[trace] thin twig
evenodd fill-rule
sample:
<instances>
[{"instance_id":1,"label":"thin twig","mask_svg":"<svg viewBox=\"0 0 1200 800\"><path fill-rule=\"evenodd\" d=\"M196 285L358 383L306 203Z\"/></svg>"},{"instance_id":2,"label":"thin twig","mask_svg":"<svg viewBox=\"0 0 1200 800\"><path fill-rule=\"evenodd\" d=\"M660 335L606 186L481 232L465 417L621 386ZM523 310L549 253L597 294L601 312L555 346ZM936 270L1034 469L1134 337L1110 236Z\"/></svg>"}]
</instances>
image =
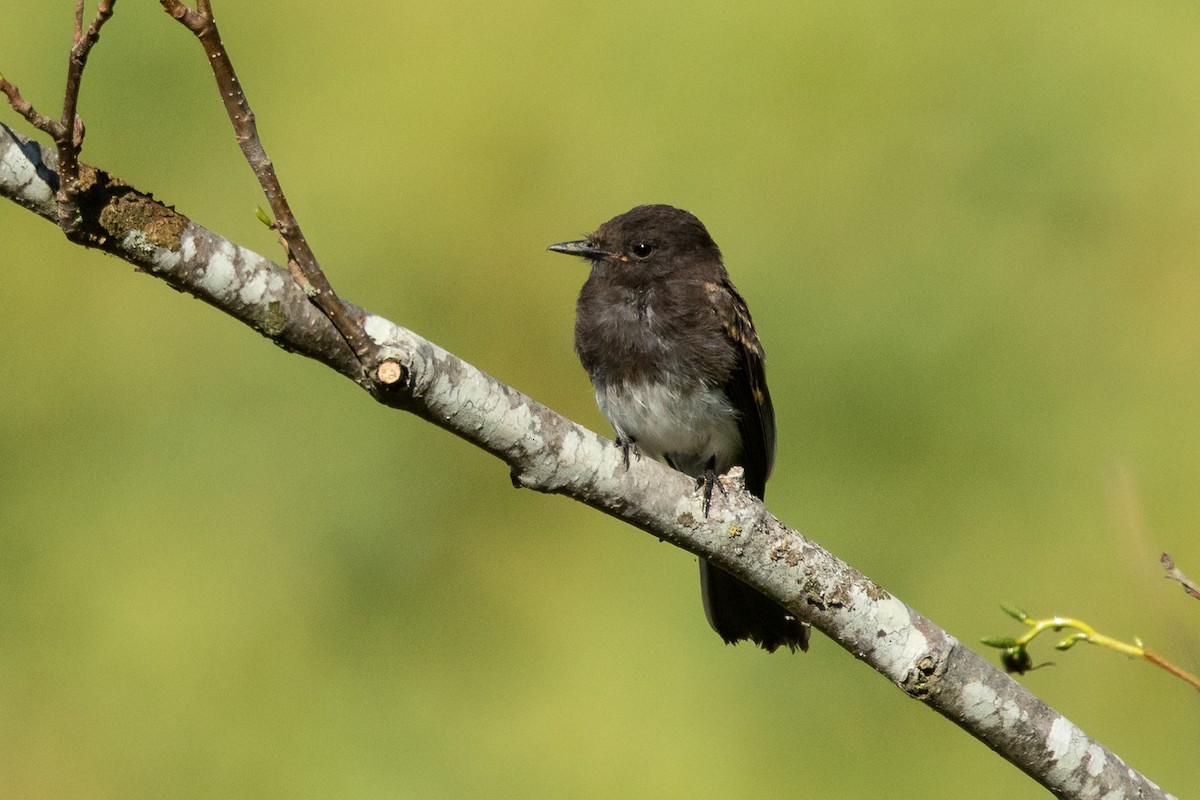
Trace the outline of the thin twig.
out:
<instances>
[{"instance_id":1,"label":"thin twig","mask_svg":"<svg viewBox=\"0 0 1200 800\"><path fill-rule=\"evenodd\" d=\"M76 232L79 220L75 202L80 192L80 173L78 159L84 136L84 126L77 112L83 74L90 51L99 39L101 28L112 16L116 0L100 0L95 17L87 30L83 30L84 0L77 0L73 43L68 60L68 69L62 114L57 132L54 136L59 155L60 194L65 201L61 206L64 213L59 222L70 237Z\"/></svg>"},{"instance_id":2,"label":"thin twig","mask_svg":"<svg viewBox=\"0 0 1200 800\"><path fill-rule=\"evenodd\" d=\"M57 141L58 122L38 112L21 94L19 88L0 75L0 91L5 94L11 107L28 122L36 128Z\"/></svg>"},{"instance_id":3,"label":"thin twig","mask_svg":"<svg viewBox=\"0 0 1200 800\"><path fill-rule=\"evenodd\" d=\"M1021 609L1003 604L1002 609L1010 616L1029 626L1030 630L1018 637L1002 636L986 636L980 641L987 645L1002 650L1001 661L1006 671L1022 674L1035 668L1027 646L1037 637L1046 631L1057 632L1068 630L1076 631L1056 644L1056 650L1065 651L1082 641L1110 649L1130 657L1142 659L1165 670L1200 691L1200 678L1175 665L1137 639L1131 644L1103 634L1082 620L1059 616L1043 619L1032 618Z\"/></svg>"},{"instance_id":4,"label":"thin twig","mask_svg":"<svg viewBox=\"0 0 1200 800\"><path fill-rule=\"evenodd\" d=\"M1165 578L1179 582L1190 596L1200 599L1200 585L1191 580L1180 570L1176 566L1172 558L1169 554L1164 552L1161 557L1161 562L1166 572Z\"/></svg>"},{"instance_id":5,"label":"thin twig","mask_svg":"<svg viewBox=\"0 0 1200 800\"><path fill-rule=\"evenodd\" d=\"M1148 647L1143 647L1143 657L1149 662L1165 670L1171 674L1190 684L1199 691L1200 689L1200 678L1186 671L1165 659L1155 651Z\"/></svg>"},{"instance_id":6,"label":"thin twig","mask_svg":"<svg viewBox=\"0 0 1200 800\"><path fill-rule=\"evenodd\" d=\"M0 89L7 97L11 107L31 124L51 137L55 144L58 155L58 187L57 222L67 236L74 240L83 240L78 203L81 187L79 156L84 136L84 126L77 112L82 78L89 53L99 39L101 28L112 16L116 0L100 0L95 18L85 31L83 26L84 0L76 0L73 44L69 53L67 74L61 118L56 121L42 114L22 97L18 88L0 76Z\"/></svg>"},{"instance_id":7,"label":"thin twig","mask_svg":"<svg viewBox=\"0 0 1200 800\"><path fill-rule=\"evenodd\" d=\"M264 190L274 215L274 226L284 242L289 264L304 279L300 282L311 300L331 322L363 365L361 381L369 384L368 366L382 360L377 346L364 332L360 323L338 297L320 267L297 222L257 132L254 115L237 78L231 61L223 46L208 0L198 0L195 11L178 0L159 0L164 9L196 35L209 58L224 103L242 151ZM70 51L61 119L56 121L42 114L23 98L18 88L0 76L0 88L15 111L54 140L58 155L57 223L69 238L91 245L77 199L83 190L79 162L85 128L78 114L79 94L88 57L104 25L113 15L116 0L100 0L92 23L84 29L84 0L76 0L73 42Z\"/></svg>"},{"instance_id":8,"label":"thin twig","mask_svg":"<svg viewBox=\"0 0 1200 800\"><path fill-rule=\"evenodd\" d=\"M330 321L347 342L366 371L380 359L379 348L363 331L360 321L352 315L336 293L322 270L291 209L271 161L258 134L255 117L239 81L228 53L224 47L208 0L197 0L197 9L191 9L179 0L159 0L165 11L191 31L201 43L217 82L221 97L245 158L258 180L270 205L274 220L273 227L278 231L284 243L289 266L294 265L304 279L301 284L312 301Z\"/></svg>"}]
</instances>

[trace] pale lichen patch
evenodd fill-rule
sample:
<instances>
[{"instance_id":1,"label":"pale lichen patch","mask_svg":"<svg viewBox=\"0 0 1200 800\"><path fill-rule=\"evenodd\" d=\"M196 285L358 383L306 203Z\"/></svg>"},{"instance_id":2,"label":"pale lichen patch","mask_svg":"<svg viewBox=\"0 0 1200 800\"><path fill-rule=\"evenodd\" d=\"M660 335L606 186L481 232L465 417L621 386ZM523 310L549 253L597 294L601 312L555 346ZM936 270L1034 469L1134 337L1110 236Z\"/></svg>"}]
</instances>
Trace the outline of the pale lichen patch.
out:
<instances>
[{"instance_id":1,"label":"pale lichen patch","mask_svg":"<svg viewBox=\"0 0 1200 800\"><path fill-rule=\"evenodd\" d=\"M1087 751L1085 747L1087 738L1078 727L1063 717L1059 717L1051 724L1051 728L1046 740L1046 746L1055 764L1049 771L1049 776L1056 784L1065 785L1076 781L1073 775L1083 762L1084 756Z\"/></svg>"},{"instance_id":2,"label":"pale lichen patch","mask_svg":"<svg viewBox=\"0 0 1200 800\"><path fill-rule=\"evenodd\" d=\"M239 289L239 299L243 302L249 304L260 304L266 298L277 296L284 286L281 276L268 268L263 268L255 272L250 279Z\"/></svg>"},{"instance_id":3,"label":"pale lichen patch","mask_svg":"<svg viewBox=\"0 0 1200 800\"><path fill-rule=\"evenodd\" d=\"M53 201L53 192L48 183L38 178L36 167L18 146L9 146L0 153L0 184L17 188L17 199L24 204L31 206L43 206Z\"/></svg>"},{"instance_id":4,"label":"pale lichen patch","mask_svg":"<svg viewBox=\"0 0 1200 800\"><path fill-rule=\"evenodd\" d=\"M965 715L967 719L987 729L1008 728L1026 723L1027 715L1016 702L1002 700L995 690L983 682L976 680L966 684L961 691Z\"/></svg>"},{"instance_id":5,"label":"pale lichen patch","mask_svg":"<svg viewBox=\"0 0 1200 800\"><path fill-rule=\"evenodd\" d=\"M366 334L378 345L385 346L393 341L395 334L395 327L393 323L386 319L377 315L369 314L363 320L363 327Z\"/></svg>"},{"instance_id":6,"label":"pale lichen patch","mask_svg":"<svg viewBox=\"0 0 1200 800\"><path fill-rule=\"evenodd\" d=\"M237 279L237 275L234 260L236 256L235 246L224 240L210 255L206 266L198 282L209 293L217 297L226 297L234 291Z\"/></svg>"},{"instance_id":7,"label":"pale lichen patch","mask_svg":"<svg viewBox=\"0 0 1200 800\"><path fill-rule=\"evenodd\" d=\"M121 242L122 247L128 252L137 254L140 261L149 265L150 270L156 272L169 271L177 268L182 260L182 255L178 252L159 246L150 240L145 231L139 230L131 230L124 237Z\"/></svg>"},{"instance_id":8,"label":"pale lichen patch","mask_svg":"<svg viewBox=\"0 0 1200 800\"><path fill-rule=\"evenodd\" d=\"M196 234L194 230L188 230L181 238L180 242L181 244L180 251L185 261L190 262L194 260L197 252L196 239Z\"/></svg>"},{"instance_id":9,"label":"pale lichen patch","mask_svg":"<svg viewBox=\"0 0 1200 800\"><path fill-rule=\"evenodd\" d=\"M1103 770L1105 759L1103 748L1094 743L1088 747L1087 753L1086 768L1089 775L1094 777L1100 774Z\"/></svg>"}]
</instances>

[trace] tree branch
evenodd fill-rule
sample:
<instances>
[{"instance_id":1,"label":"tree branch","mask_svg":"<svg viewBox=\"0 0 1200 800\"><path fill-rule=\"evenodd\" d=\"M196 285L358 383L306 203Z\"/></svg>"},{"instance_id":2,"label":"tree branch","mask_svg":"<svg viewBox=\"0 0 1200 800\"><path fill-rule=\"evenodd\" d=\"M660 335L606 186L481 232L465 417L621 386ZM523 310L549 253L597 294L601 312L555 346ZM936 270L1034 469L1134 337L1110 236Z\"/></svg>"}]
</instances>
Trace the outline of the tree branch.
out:
<instances>
[{"instance_id":1,"label":"tree branch","mask_svg":"<svg viewBox=\"0 0 1200 800\"><path fill-rule=\"evenodd\" d=\"M741 486L738 471L722 478L728 493L714 493L711 513L704 519L692 479L648 459L636 459L625 467L621 449L415 334L379 316L347 304L385 360L377 372L393 371L395 379L369 380L365 387L381 403L411 412L497 456L511 467L514 485L571 497L709 560L775 598L903 690L962 727L1061 798L1100 798L1120 792L1126 799L1171 797L1019 684L853 568L776 519ZM363 385L358 359L331 322L313 306L286 269L223 238L98 169L80 167L95 179L97 203L87 206L103 235L96 245L246 323L286 349L306 355ZM57 170L56 154L0 125L0 193L52 221L59 211L51 181Z\"/></svg>"},{"instance_id":2,"label":"tree branch","mask_svg":"<svg viewBox=\"0 0 1200 800\"><path fill-rule=\"evenodd\" d=\"M302 282L313 303L320 309L344 338L364 368L378 360L378 350L364 332L360 323L337 295L320 266L298 223L259 135L255 117L221 37L209 1L200 0L195 11L178 0L159 0L164 10L194 34L202 46L217 83L219 93L235 132L237 142L266 196L274 217L272 227L280 233L290 267L303 278Z\"/></svg>"}]
</instances>

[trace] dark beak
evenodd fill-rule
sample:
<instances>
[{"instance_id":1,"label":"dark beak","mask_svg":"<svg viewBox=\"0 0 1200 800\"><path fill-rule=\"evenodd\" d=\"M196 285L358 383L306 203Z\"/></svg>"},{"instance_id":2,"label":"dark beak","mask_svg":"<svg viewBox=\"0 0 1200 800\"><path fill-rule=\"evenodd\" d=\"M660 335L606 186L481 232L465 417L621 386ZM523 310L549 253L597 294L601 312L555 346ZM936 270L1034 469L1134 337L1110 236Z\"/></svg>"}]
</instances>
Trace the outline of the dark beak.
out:
<instances>
[{"instance_id":1,"label":"dark beak","mask_svg":"<svg viewBox=\"0 0 1200 800\"><path fill-rule=\"evenodd\" d=\"M587 240L578 240L559 243L551 245L547 249L554 252L578 256L594 260L599 260L607 257L611 254L597 247Z\"/></svg>"}]
</instances>

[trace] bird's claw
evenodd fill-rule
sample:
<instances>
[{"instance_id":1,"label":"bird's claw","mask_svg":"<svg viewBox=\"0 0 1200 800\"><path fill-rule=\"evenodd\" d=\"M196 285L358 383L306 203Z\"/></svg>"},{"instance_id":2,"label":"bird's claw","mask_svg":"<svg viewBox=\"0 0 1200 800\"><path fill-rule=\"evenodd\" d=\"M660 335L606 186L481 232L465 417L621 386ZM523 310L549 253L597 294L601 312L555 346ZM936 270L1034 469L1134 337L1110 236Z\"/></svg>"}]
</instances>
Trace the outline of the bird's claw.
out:
<instances>
[{"instance_id":1,"label":"bird's claw","mask_svg":"<svg viewBox=\"0 0 1200 800\"><path fill-rule=\"evenodd\" d=\"M621 448L622 452L624 466L627 471L630 467L631 459L640 456L634 439L618 436L615 443Z\"/></svg>"},{"instance_id":2,"label":"bird's claw","mask_svg":"<svg viewBox=\"0 0 1200 800\"><path fill-rule=\"evenodd\" d=\"M728 493L724 485L717 474L711 467L703 471L696 479L696 490L701 492L702 496L702 508L704 517L707 518L710 510L713 490L714 486L718 488L723 496L727 497Z\"/></svg>"}]
</instances>

